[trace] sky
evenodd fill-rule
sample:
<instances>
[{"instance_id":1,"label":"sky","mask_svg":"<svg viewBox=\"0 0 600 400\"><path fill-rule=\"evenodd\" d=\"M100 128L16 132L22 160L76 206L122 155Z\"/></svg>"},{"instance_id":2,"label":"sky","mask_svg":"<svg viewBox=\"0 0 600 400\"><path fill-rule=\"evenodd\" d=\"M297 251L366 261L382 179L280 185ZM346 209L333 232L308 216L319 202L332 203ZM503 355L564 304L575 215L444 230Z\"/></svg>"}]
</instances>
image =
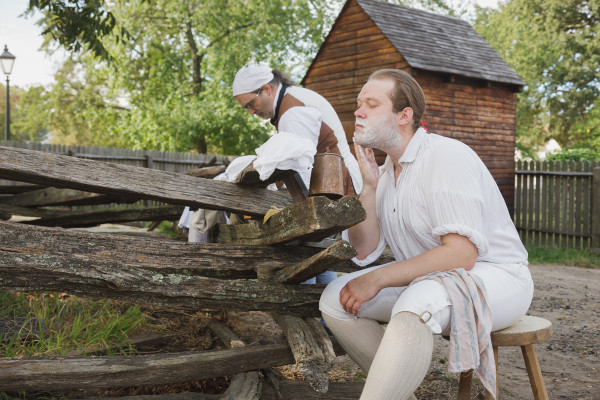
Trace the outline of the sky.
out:
<instances>
[{"instance_id":1,"label":"sky","mask_svg":"<svg viewBox=\"0 0 600 400\"><path fill-rule=\"evenodd\" d=\"M4 52L4 46L8 46L8 51L16 57L14 67L9 77L11 87L14 85L24 88L34 85L47 85L54 81L53 76L60 63L66 56L65 52L60 51L51 56L40 50L43 40L41 35L42 29L34 24L39 19L39 15L34 15L26 18L21 16L27 7L29 0L0 0L0 52ZM479 6L496 7L498 0L474 0ZM0 69L2 83L5 83L6 76L2 74Z\"/></svg>"}]
</instances>

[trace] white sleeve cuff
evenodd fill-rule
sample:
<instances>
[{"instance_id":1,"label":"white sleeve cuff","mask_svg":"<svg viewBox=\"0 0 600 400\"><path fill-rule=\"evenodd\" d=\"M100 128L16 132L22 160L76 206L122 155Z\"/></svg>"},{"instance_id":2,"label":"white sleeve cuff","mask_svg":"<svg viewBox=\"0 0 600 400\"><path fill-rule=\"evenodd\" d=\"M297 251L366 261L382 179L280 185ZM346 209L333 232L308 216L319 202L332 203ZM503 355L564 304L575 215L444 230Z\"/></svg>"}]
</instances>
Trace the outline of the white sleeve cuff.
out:
<instances>
[{"instance_id":1,"label":"white sleeve cuff","mask_svg":"<svg viewBox=\"0 0 600 400\"><path fill-rule=\"evenodd\" d=\"M485 255L488 251L489 244L487 239L479 232L465 225L457 224L446 224L437 227L433 229L432 234L435 240L441 243L441 237L447 234L454 233L458 234L467 238L477 247L480 256Z\"/></svg>"},{"instance_id":2,"label":"white sleeve cuff","mask_svg":"<svg viewBox=\"0 0 600 400\"><path fill-rule=\"evenodd\" d=\"M380 239L377 248L370 254L365 258L360 260L356 257L351 259L355 264L361 267L364 267L372 263L378 259L382 254L385 249L386 245L385 239L380 232ZM342 233L342 239L349 242L348 234L346 229Z\"/></svg>"}]
</instances>

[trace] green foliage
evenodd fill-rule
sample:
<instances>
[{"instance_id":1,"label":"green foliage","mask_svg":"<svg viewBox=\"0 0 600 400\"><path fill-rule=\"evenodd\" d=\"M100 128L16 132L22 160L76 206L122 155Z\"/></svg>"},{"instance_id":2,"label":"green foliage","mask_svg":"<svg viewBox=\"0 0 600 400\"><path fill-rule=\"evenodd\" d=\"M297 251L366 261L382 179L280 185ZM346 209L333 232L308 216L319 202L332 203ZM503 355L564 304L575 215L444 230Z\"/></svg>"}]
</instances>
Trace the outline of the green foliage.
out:
<instances>
[{"instance_id":1,"label":"green foliage","mask_svg":"<svg viewBox=\"0 0 600 400\"><path fill-rule=\"evenodd\" d=\"M553 138L564 148L592 139L598 147L598 98L600 94L600 42L598 38L600 31L600 3L596 0L510 0L500 4L499 10L480 9L475 22L476 29L516 71L527 84L517 98L517 141L526 147L531 148ZM588 129L593 130L592 135L583 135Z\"/></svg>"},{"instance_id":2,"label":"green foliage","mask_svg":"<svg viewBox=\"0 0 600 400\"><path fill-rule=\"evenodd\" d=\"M10 88L10 126L11 140L40 142L45 138L48 132L49 122L49 106L47 103L47 90L42 86L33 86L27 89L11 85ZM2 106L0 110L0 120L2 123L2 135L1 139L4 140L5 136L6 106ZM6 99L6 86L0 84L0 98Z\"/></svg>"},{"instance_id":3,"label":"green foliage","mask_svg":"<svg viewBox=\"0 0 600 400\"><path fill-rule=\"evenodd\" d=\"M113 37L118 41L131 38L129 34L123 27L116 29L117 21L113 14L105 9L106 3L102 0L29 0L28 12L36 9L44 13L45 17L43 23L45 29L41 35L49 35L66 49L76 52L83 50L89 50L98 58L111 62L113 59L103 44L102 38Z\"/></svg>"},{"instance_id":4,"label":"green foliage","mask_svg":"<svg viewBox=\"0 0 600 400\"><path fill-rule=\"evenodd\" d=\"M53 2L33 2L32 6L46 11L46 17L41 21L52 39L72 50L82 50L93 35L110 55L111 66L102 52L74 53L71 60L67 60L56 76L57 84L50 90L51 118L51 141L68 144L112 145L168 151L190 151L241 154L250 153L268 138L269 129L238 106L230 93L231 82L237 69L250 60L265 62L279 69L305 68L320 44L334 17L331 13L343 0L190 0L121 1L111 2L94 1L84 3L64 0ZM117 25L129 33L114 41L109 28ZM89 29L82 26L90 17L94 25ZM67 46L75 41L81 45ZM62 24L61 19L73 19Z\"/></svg>"},{"instance_id":5,"label":"green foliage","mask_svg":"<svg viewBox=\"0 0 600 400\"><path fill-rule=\"evenodd\" d=\"M527 250L529 255L529 264L553 264L592 268L600 268L600 254L595 254L589 251L554 247L537 247L527 246Z\"/></svg>"},{"instance_id":6,"label":"green foliage","mask_svg":"<svg viewBox=\"0 0 600 400\"><path fill-rule=\"evenodd\" d=\"M9 340L0 342L0 353L2 357L51 355L64 355L70 351L96 345L110 345L126 343L128 337L146 323L146 317L138 306L131 306L125 303L108 300L97 300L81 299L57 293L41 293L37 294L13 293L0 293L0 318L9 318L24 317L28 319L35 318L40 319L46 328L47 336L36 340L23 342L18 335L13 337ZM120 347L109 351L131 352L131 349Z\"/></svg>"},{"instance_id":7,"label":"green foliage","mask_svg":"<svg viewBox=\"0 0 600 400\"><path fill-rule=\"evenodd\" d=\"M551 161L591 161L600 160L600 152L587 148L575 148L573 149L563 149L557 152L551 153L546 156L546 160Z\"/></svg>"}]
</instances>

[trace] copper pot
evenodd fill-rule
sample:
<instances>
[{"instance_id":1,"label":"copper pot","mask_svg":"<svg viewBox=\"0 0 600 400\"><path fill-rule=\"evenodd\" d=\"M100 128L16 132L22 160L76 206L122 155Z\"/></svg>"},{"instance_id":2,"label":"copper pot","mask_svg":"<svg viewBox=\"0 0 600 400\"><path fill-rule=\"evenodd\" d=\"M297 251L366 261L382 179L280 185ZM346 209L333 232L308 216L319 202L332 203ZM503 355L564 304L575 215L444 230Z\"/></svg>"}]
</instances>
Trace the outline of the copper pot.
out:
<instances>
[{"instance_id":1,"label":"copper pot","mask_svg":"<svg viewBox=\"0 0 600 400\"><path fill-rule=\"evenodd\" d=\"M342 156L334 153L321 153L315 154L308 195L311 196L325 196L331 199L336 199L342 197L344 193L343 180Z\"/></svg>"}]
</instances>

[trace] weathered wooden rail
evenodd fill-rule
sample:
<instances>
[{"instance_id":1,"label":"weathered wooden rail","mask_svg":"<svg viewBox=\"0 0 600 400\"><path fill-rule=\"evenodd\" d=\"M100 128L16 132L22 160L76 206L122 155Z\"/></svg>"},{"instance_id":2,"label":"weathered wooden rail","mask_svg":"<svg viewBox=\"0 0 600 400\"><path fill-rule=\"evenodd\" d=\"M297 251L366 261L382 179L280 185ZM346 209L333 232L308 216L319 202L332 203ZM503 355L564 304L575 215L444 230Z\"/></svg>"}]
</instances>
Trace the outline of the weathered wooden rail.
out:
<instances>
[{"instance_id":1,"label":"weathered wooden rail","mask_svg":"<svg viewBox=\"0 0 600 400\"><path fill-rule=\"evenodd\" d=\"M214 351L138 356L82 357L43 357L20 359L0 359L0 390L61 390L84 387L98 388L184 382L266 369L279 365L297 363L312 389L298 388L308 399L329 390L327 373L334 356L332 344L324 329L314 318L319 315L318 304L322 286L298 284L328 269L351 271L355 266L349 261L356 253L348 243L339 241L325 249L287 244L293 241L317 241L362 221L366 215L357 199L348 197L335 201L317 197L293 205L290 196L257 187L247 187L180 174L24 150L0 147L0 177L45 186L34 196L21 192L0 196L0 213L19 214L27 210L38 219L27 223L0 222L0 291L61 291L82 296L105 297L147 304L208 310L257 310L270 312L284 331L289 344L251 346ZM67 204L71 201L91 201L101 196L122 199L152 199L176 206L186 205L227 211L258 217L274 206L282 210L265 221L257 220L245 225L218 227L218 243L204 244L122 237L31 225L38 224L73 226L68 217L41 205ZM264 391L266 398L293 398L280 387L258 384L246 377L237 380L248 381L255 387L240 398L241 388L233 398L250 399ZM86 224L86 215L71 215L71 219ZM347 391L334 385L340 396ZM141 214L130 218L149 217Z\"/></svg>"}]
</instances>

